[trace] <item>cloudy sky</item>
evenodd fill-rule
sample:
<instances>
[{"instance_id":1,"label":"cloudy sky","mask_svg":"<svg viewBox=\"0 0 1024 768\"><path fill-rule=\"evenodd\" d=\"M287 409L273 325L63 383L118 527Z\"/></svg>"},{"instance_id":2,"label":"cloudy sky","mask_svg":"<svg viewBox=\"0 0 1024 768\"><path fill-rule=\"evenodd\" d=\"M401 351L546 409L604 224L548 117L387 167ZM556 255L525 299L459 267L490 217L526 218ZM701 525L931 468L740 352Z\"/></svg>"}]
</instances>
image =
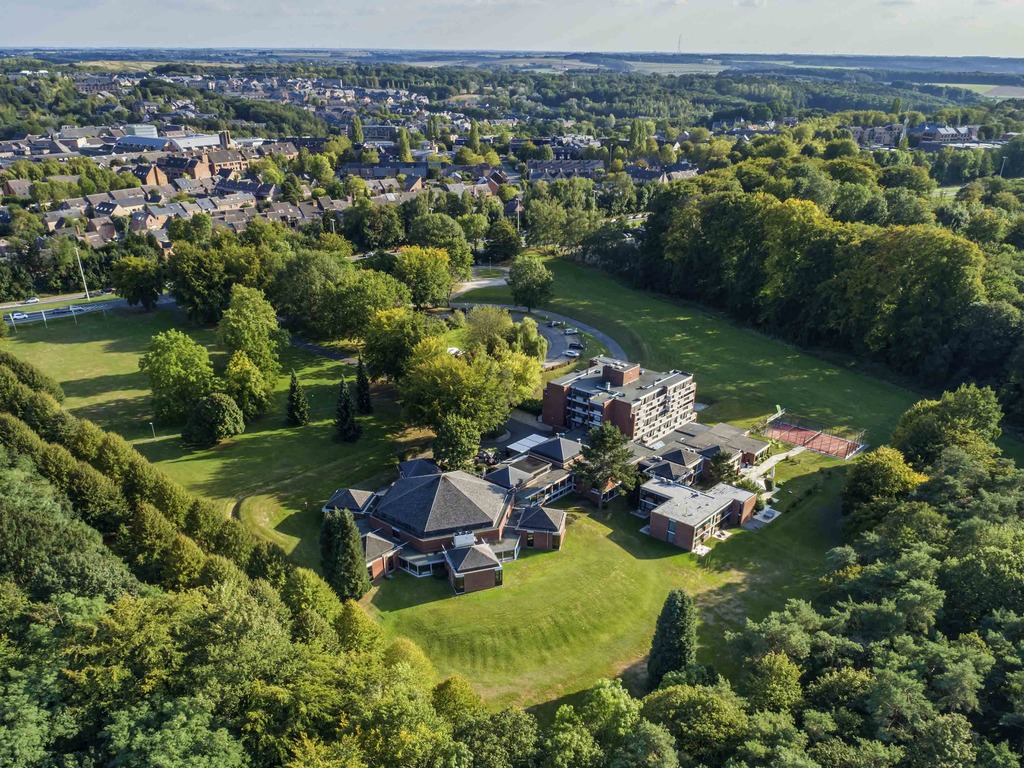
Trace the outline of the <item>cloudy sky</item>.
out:
<instances>
[{"instance_id":1,"label":"cloudy sky","mask_svg":"<svg viewBox=\"0 0 1024 768\"><path fill-rule=\"evenodd\" d=\"M1024 27L1024 0L131 0L0 0L4 12L0 32L0 45L13 46L305 47L627 51L675 51L680 34L684 52L836 53L1021 56Z\"/></svg>"}]
</instances>

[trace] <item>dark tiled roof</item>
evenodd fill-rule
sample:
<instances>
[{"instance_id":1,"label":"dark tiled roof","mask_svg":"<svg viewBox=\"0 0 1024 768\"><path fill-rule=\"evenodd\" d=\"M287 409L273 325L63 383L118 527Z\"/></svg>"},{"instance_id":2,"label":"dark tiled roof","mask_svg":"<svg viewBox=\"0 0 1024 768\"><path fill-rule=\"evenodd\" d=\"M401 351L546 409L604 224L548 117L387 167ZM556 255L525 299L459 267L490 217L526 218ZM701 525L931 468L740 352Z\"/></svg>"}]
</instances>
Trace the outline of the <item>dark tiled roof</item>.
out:
<instances>
[{"instance_id":1,"label":"dark tiled roof","mask_svg":"<svg viewBox=\"0 0 1024 768\"><path fill-rule=\"evenodd\" d=\"M495 569L500 567L500 562L489 547L483 544L470 545L447 550L446 557L450 565L455 572L464 572L480 570Z\"/></svg>"},{"instance_id":2,"label":"dark tiled roof","mask_svg":"<svg viewBox=\"0 0 1024 768\"><path fill-rule=\"evenodd\" d=\"M547 459L560 463L565 463L578 455L581 451L581 447L579 443L560 437L554 437L531 448L529 452Z\"/></svg>"},{"instance_id":3,"label":"dark tiled roof","mask_svg":"<svg viewBox=\"0 0 1024 768\"><path fill-rule=\"evenodd\" d=\"M564 527L566 516L564 511L552 508L540 506L534 506L524 509L515 528L523 530L558 532Z\"/></svg>"},{"instance_id":4,"label":"dark tiled roof","mask_svg":"<svg viewBox=\"0 0 1024 768\"><path fill-rule=\"evenodd\" d=\"M531 479L532 475L508 465L500 465L484 476L486 480L499 486L508 489L515 488Z\"/></svg>"},{"instance_id":5,"label":"dark tiled roof","mask_svg":"<svg viewBox=\"0 0 1024 768\"><path fill-rule=\"evenodd\" d=\"M693 470L685 466L669 461L658 461L647 468L648 475L660 477L670 480L679 481L688 478L693 474Z\"/></svg>"},{"instance_id":6,"label":"dark tiled roof","mask_svg":"<svg viewBox=\"0 0 1024 768\"><path fill-rule=\"evenodd\" d=\"M441 473L439 469L433 461L422 459L405 460L399 463L399 470L401 477L406 478L418 477L430 475L437 475Z\"/></svg>"},{"instance_id":7,"label":"dark tiled roof","mask_svg":"<svg viewBox=\"0 0 1024 768\"><path fill-rule=\"evenodd\" d=\"M402 547L402 543L385 535L378 531L373 531L369 521L365 519L356 520L356 525L362 539L365 561L368 565L383 556Z\"/></svg>"},{"instance_id":8,"label":"dark tiled roof","mask_svg":"<svg viewBox=\"0 0 1024 768\"><path fill-rule=\"evenodd\" d=\"M325 509L344 509L352 511L360 511L368 501L374 496L373 492L357 489L338 489L324 506Z\"/></svg>"},{"instance_id":9,"label":"dark tiled roof","mask_svg":"<svg viewBox=\"0 0 1024 768\"><path fill-rule=\"evenodd\" d=\"M396 525L420 538L494 527L506 509L507 491L492 483L464 472L456 472L401 478L389 489L373 516Z\"/></svg>"}]
</instances>

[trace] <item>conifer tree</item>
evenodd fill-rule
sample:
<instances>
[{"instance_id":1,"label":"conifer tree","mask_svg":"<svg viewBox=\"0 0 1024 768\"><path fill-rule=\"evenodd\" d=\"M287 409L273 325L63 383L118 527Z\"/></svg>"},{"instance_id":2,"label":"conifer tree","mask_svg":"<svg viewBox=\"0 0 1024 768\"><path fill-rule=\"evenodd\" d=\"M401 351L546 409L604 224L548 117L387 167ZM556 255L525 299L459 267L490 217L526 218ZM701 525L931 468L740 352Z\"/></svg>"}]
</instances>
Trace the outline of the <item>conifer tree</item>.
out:
<instances>
[{"instance_id":1,"label":"conifer tree","mask_svg":"<svg viewBox=\"0 0 1024 768\"><path fill-rule=\"evenodd\" d=\"M362 430L361 426L356 419L355 410L350 391L346 381L342 379L339 386L339 394L334 421L337 439L346 442L353 442L359 439Z\"/></svg>"},{"instance_id":2,"label":"conifer tree","mask_svg":"<svg viewBox=\"0 0 1024 768\"><path fill-rule=\"evenodd\" d=\"M373 412L373 406L370 391L370 382L363 361L359 358L357 369L356 388L356 399L357 409L360 414L369 414Z\"/></svg>"},{"instance_id":3,"label":"conifer tree","mask_svg":"<svg viewBox=\"0 0 1024 768\"><path fill-rule=\"evenodd\" d=\"M658 619L648 660L648 680L651 688L657 688L665 674L674 671L681 671L695 664L697 643L697 622L696 607L692 597L684 591L679 589L670 591Z\"/></svg>"},{"instance_id":4,"label":"conifer tree","mask_svg":"<svg viewBox=\"0 0 1024 768\"><path fill-rule=\"evenodd\" d=\"M305 392L299 383L296 374L292 372L288 397L287 412L286 422L291 426L303 426L308 424L310 418L309 413L309 404Z\"/></svg>"},{"instance_id":5,"label":"conifer tree","mask_svg":"<svg viewBox=\"0 0 1024 768\"><path fill-rule=\"evenodd\" d=\"M359 600L370 588L370 584L361 537L352 515L348 510L329 510L324 517L321 530L321 555L324 578L342 600Z\"/></svg>"}]
</instances>

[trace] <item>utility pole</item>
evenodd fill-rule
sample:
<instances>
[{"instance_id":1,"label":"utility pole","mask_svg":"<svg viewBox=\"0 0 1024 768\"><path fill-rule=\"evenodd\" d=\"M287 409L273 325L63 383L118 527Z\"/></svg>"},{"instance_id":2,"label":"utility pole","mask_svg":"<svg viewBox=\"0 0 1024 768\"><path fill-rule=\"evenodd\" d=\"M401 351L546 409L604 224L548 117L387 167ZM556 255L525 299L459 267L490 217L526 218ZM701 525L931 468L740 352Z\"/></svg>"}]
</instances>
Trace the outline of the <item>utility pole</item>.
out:
<instances>
[{"instance_id":1,"label":"utility pole","mask_svg":"<svg viewBox=\"0 0 1024 768\"><path fill-rule=\"evenodd\" d=\"M1008 158L1004 156L1002 159L1001 169L999 174L1000 178L1002 178L1005 167L1006 162Z\"/></svg>"},{"instance_id":2,"label":"utility pole","mask_svg":"<svg viewBox=\"0 0 1024 768\"><path fill-rule=\"evenodd\" d=\"M76 259L78 264L79 270L86 296L85 297L87 301L91 301L91 298L87 284L82 263L80 257L78 246L75 246Z\"/></svg>"}]
</instances>

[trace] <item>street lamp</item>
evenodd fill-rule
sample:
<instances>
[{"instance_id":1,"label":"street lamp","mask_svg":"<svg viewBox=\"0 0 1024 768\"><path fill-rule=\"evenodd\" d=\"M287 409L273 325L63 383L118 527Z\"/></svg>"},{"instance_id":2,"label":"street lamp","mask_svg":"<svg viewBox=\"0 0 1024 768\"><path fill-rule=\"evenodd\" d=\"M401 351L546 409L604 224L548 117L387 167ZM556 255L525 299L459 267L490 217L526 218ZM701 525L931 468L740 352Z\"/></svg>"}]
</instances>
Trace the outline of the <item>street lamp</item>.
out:
<instances>
[{"instance_id":1,"label":"street lamp","mask_svg":"<svg viewBox=\"0 0 1024 768\"><path fill-rule=\"evenodd\" d=\"M151 428L153 438L156 439L155 427L153 422L151 421L149 424Z\"/></svg>"}]
</instances>

